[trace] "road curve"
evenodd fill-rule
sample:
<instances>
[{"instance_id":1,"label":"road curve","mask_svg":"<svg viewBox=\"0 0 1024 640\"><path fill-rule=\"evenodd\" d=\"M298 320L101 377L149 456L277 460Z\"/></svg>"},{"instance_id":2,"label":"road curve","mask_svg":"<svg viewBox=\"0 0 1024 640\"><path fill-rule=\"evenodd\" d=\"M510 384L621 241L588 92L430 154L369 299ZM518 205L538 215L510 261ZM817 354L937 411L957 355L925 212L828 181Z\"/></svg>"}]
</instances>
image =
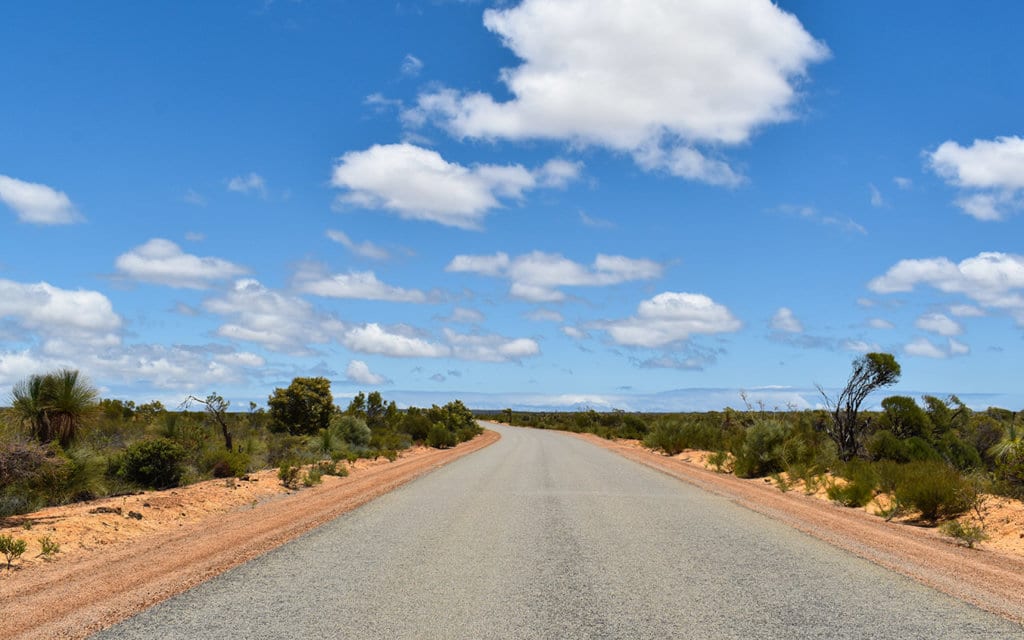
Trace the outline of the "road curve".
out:
<instances>
[{"instance_id":1,"label":"road curve","mask_svg":"<svg viewBox=\"0 0 1024 640\"><path fill-rule=\"evenodd\" d=\"M502 440L343 516L289 544L222 575L95 636L99 638L531 638L900 638L1022 638L1022 628L923 586L729 502L562 433L498 427Z\"/></svg>"}]
</instances>

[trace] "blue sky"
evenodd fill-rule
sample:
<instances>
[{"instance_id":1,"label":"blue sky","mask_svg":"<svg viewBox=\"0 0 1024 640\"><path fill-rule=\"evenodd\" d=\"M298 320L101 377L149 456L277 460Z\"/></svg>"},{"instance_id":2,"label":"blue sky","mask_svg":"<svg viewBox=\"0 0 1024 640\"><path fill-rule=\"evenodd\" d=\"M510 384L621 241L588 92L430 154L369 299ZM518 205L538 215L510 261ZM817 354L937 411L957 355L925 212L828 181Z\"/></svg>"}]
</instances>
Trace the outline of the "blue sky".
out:
<instances>
[{"instance_id":1,"label":"blue sky","mask_svg":"<svg viewBox=\"0 0 1024 640\"><path fill-rule=\"evenodd\" d=\"M979 12L966 3L540 0L513 2L239 0L215 3L21 2L5 8L0 37L0 394L31 373L78 367L109 397L170 402L215 391L242 406L301 375L327 375L338 397L374 387L403 404L427 404L460 397L476 407L614 407L632 410L714 409L742 405L739 392L773 406L816 406L816 382L832 389L845 381L852 359L869 350L893 352L904 368L899 393L957 394L973 406L1019 408L1024 400L1019 374L1024 342L1024 143L1019 26L1024 7L1004 1Z\"/></svg>"}]
</instances>

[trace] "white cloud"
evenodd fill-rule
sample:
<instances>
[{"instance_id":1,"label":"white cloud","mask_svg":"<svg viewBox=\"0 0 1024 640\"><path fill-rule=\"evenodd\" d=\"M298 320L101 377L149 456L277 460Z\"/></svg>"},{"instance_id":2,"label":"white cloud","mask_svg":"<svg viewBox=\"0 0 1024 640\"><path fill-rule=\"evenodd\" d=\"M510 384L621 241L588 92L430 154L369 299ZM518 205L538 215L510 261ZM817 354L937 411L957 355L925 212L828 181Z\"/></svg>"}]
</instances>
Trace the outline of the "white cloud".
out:
<instances>
[{"instance_id":1,"label":"white cloud","mask_svg":"<svg viewBox=\"0 0 1024 640\"><path fill-rule=\"evenodd\" d=\"M572 286L607 286L632 281L653 279L659 277L663 270L662 265L650 260L598 254L590 267L568 259L561 255L536 251L511 259L504 253L487 256L457 255L446 267L447 272L466 272L495 277L502 277L511 281L510 296L533 302L555 302L564 300L565 294L558 288Z\"/></svg>"},{"instance_id":2,"label":"white cloud","mask_svg":"<svg viewBox=\"0 0 1024 640\"><path fill-rule=\"evenodd\" d=\"M879 189L873 184L869 184L870 200L871 205L875 207L881 207L885 205L884 199Z\"/></svg>"},{"instance_id":3,"label":"white cloud","mask_svg":"<svg viewBox=\"0 0 1024 640\"><path fill-rule=\"evenodd\" d=\"M414 289L405 289L383 284L372 271L358 272L354 271L344 274L327 274L319 267L309 264L301 266L295 277L295 288L301 292L323 297L400 302L422 303L428 299L425 293Z\"/></svg>"},{"instance_id":4,"label":"white cloud","mask_svg":"<svg viewBox=\"0 0 1024 640\"><path fill-rule=\"evenodd\" d=\"M917 328L944 336L948 336L959 335L964 330L958 323L941 313L929 313L921 316L916 320L915 325Z\"/></svg>"},{"instance_id":5,"label":"white cloud","mask_svg":"<svg viewBox=\"0 0 1024 640\"><path fill-rule=\"evenodd\" d=\"M419 96L417 108L406 113L406 122L417 123L433 117L457 137L568 140L575 144L603 146L633 154L643 167L662 169L687 178L732 186L742 179L726 163L708 158L695 147L744 144L759 127L792 119L798 95L795 86L812 63L826 59L829 50L808 34L797 19L768 0L745 2L646 0L625 3L612 0L527 0L511 8L486 10L483 21L522 62L518 67L502 70L501 79L514 98L504 103L485 93L463 94L447 88Z\"/></svg>"},{"instance_id":6,"label":"white cloud","mask_svg":"<svg viewBox=\"0 0 1024 640\"><path fill-rule=\"evenodd\" d=\"M258 281L251 279L243 279L235 282L233 288L222 297L205 301L203 307L210 312L231 317L232 321L218 327L217 334L227 339L254 342L271 350L299 354L310 354L309 345L326 343L341 336L345 326L334 317L318 314L308 302L297 296L289 296L266 288Z\"/></svg>"},{"instance_id":7,"label":"white cloud","mask_svg":"<svg viewBox=\"0 0 1024 640\"><path fill-rule=\"evenodd\" d=\"M562 314L556 311L548 309L536 309L525 315L528 319L536 321L557 322L563 322L564 318Z\"/></svg>"},{"instance_id":8,"label":"white cloud","mask_svg":"<svg viewBox=\"0 0 1024 640\"><path fill-rule=\"evenodd\" d=\"M873 318L868 321L869 326L875 329L885 330L889 330L894 328L894 324L887 320L880 318Z\"/></svg>"},{"instance_id":9,"label":"white cloud","mask_svg":"<svg viewBox=\"0 0 1024 640\"><path fill-rule=\"evenodd\" d=\"M574 339L579 340L585 339L590 336L586 332L582 330L577 327L567 325L562 327L561 328L562 333L567 336Z\"/></svg>"},{"instance_id":10,"label":"white cloud","mask_svg":"<svg viewBox=\"0 0 1024 640\"><path fill-rule=\"evenodd\" d=\"M687 340L691 335L733 332L739 330L742 325L726 307L701 294L665 292L640 303L636 315L623 320L608 322L601 325L616 343L627 346L650 347L661 347Z\"/></svg>"},{"instance_id":11,"label":"white cloud","mask_svg":"<svg viewBox=\"0 0 1024 640\"><path fill-rule=\"evenodd\" d=\"M388 251L369 241L365 241L361 243L357 243L353 241L344 233L338 230L327 230L326 235L329 239L344 246L350 251L355 254L362 257L375 260L387 260L390 256Z\"/></svg>"},{"instance_id":12,"label":"white cloud","mask_svg":"<svg viewBox=\"0 0 1024 640\"><path fill-rule=\"evenodd\" d=\"M880 346L876 343L871 343L861 340L846 340L842 345L845 350L860 353L865 353L878 352L882 350Z\"/></svg>"},{"instance_id":13,"label":"white cloud","mask_svg":"<svg viewBox=\"0 0 1024 640\"><path fill-rule=\"evenodd\" d=\"M446 319L452 322L472 324L478 324L484 322L485 318L482 313L476 310L461 307L457 307L452 310L451 316Z\"/></svg>"},{"instance_id":14,"label":"white cloud","mask_svg":"<svg viewBox=\"0 0 1024 640\"><path fill-rule=\"evenodd\" d=\"M43 339L43 351L53 354L59 353L62 346L75 345L94 347L110 347L120 343L121 317L115 312L109 299L101 293L95 291L62 289L43 282L29 284L0 279L0 320L8 319L18 328Z\"/></svg>"},{"instance_id":15,"label":"white cloud","mask_svg":"<svg viewBox=\"0 0 1024 640\"><path fill-rule=\"evenodd\" d=\"M913 184L912 180L908 178L898 176L893 178L893 182L902 190L907 190L912 188Z\"/></svg>"},{"instance_id":16,"label":"white cloud","mask_svg":"<svg viewBox=\"0 0 1024 640\"><path fill-rule=\"evenodd\" d=\"M942 359L949 356L946 352L925 338L919 338L904 346L904 351L907 355L931 358L936 359Z\"/></svg>"},{"instance_id":17,"label":"white cloud","mask_svg":"<svg viewBox=\"0 0 1024 640\"><path fill-rule=\"evenodd\" d=\"M551 188L565 188L569 183L578 179L583 167L583 163L556 158L548 161L537 171L537 176L539 183L543 186Z\"/></svg>"},{"instance_id":18,"label":"white cloud","mask_svg":"<svg viewBox=\"0 0 1024 640\"><path fill-rule=\"evenodd\" d=\"M946 346L939 346L924 338L918 338L904 346L904 351L907 355L937 359L943 359L956 356L966 355L970 352L970 348L966 345L948 337Z\"/></svg>"},{"instance_id":19,"label":"white cloud","mask_svg":"<svg viewBox=\"0 0 1024 640\"><path fill-rule=\"evenodd\" d=\"M411 54L407 54L404 58L400 68L403 75L412 76L417 76L422 70L425 64L418 58Z\"/></svg>"},{"instance_id":20,"label":"white cloud","mask_svg":"<svg viewBox=\"0 0 1024 640\"><path fill-rule=\"evenodd\" d=\"M215 281L233 278L247 273L248 269L219 258L197 256L184 253L178 245L166 239L155 238L118 257L114 264L120 273L134 280L180 288L204 289L208 287Z\"/></svg>"},{"instance_id":21,"label":"white cloud","mask_svg":"<svg viewBox=\"0 0 1024 640\"><path fill-rule=\"evenodd\" d=\"M540 349L536 341L528 338L508 338L496 335L460 334L446 328L444 333L455 357L466 360L486 362L504 362L513 361L517 362L524 358L539 355Z\"/></svg>"},{"instance_id":22,"label":"white cloud","mask_svg":"<svg viewBox=\"0 0 1024 640\"><path fill-rule=\"evenodd\" d=\"M802 333L804 329L802 324L789 308L781 307L777 311L773 316L770 322L770 327L772 330L791 333Z\"/></svg>"},{"instance_id":23,"label":"white cloud","mask_svg":"<svg viewBox=\"0 0 1024 640\"><path fill-rule=\"evenodd\" d=\"M230 179L227 184L227 190L245 194L254 193L263 198L267 198L267 190L264 178L258 174L254 173L250 173L246 176L237 176Z\"/></svg>"},{"instance_id":24,"label":"white cloud","mask_svg":"<svg viewBox=\"0 0 1024 640\"><path fill-rule=\"evenodd\" d=\"M360 207L392 211L405 219L424 220L465 229L478 229L488 211L501 206L501 198L520 199L525 192L540 186L562 186L569 178L569 169L559 161L551 161L535 172L520 165L476 165L469 167L446 161L438 152L407 143L384 145L375 145L364 151L348 152L338 159L333 169L332 185L347 191L338 197L340 202Z\"/></svg>"},{"instance_id":25,"label":"white cloud","mask_svg":"<svg viewBox=\"0 0 1024 640\"><path fill-rule=\"evenodd\" d=\"M1024 139L1014 136L996 138L992 140L974 140L970 147L964 147L953 141L945 141L934 151L926 154L930 167L949 184L963 190L963 195L955 203L969 215L984 221L1002 220L1010 213L1024 207L1021 194L1024 189Z\"/></svg>"},{"instance_id":26,"label":"white cloud","mask_svg":"<svg viewBox=\"0 0 1024 640\"><path fill-rule=\"evenodd\" d=\"M600 229L608 229L615 228L615 223L609 220L602 219L589 216L583 211L579 211L579 218L583 225L588 227Z\"/></svg>"},{"instance_id":27,"label":"white cloud","mask_svg":"<svg viewBox=\"0 0 1024 640\"><path fill-rule=\"evenodd\" d=\"M961 304L959 305L952 305L948 308L951 314L958 317L981 317L985 316L985 312L981 309L972 305Z\"/></svg>"},{"instance_id":28,"label":"white cloud","mask_svg":"<svg viewBox=\"0 0 1024 640\"><path fill-rule=\"evenodd\" d=\"M913 259L902 260L888 270L885 274L870 281L868 288L877 293L911 292L919 284L927 284L943 292L962 294L983 306L1024 312L1024 257L1016 255L997 252L984 252L955 264L947 258Z\"/></svg>"},{"instance_id":29,"label":"white cloud","mask_svg":"<svg viewBox=\"0 0 1024 640\"><path fill-rule=\"evenodd\" d=\"M185 202L197 206L207 206L207 200L204 196L193 189L189 188L181 199Z\"/></svg>"},{"instance_id":30,"label":"white cloud","mask_svg":"<svg viewBox=\"0 0 1024 640\"><path fill-rule=\"evenodd\" d=\"M44 225L55 225L72 224L84 220L67 195L44 184L26 182L0 174L0 200L14 211L21 222Z\"/></svg>"},{"instance_id":31,"label":"white cloud","mask_svg":"<svg viewBox=\"0 0 1024 640\"><path fill-rule=\"evenodd\" d=\"M386 329L375 323L370 323L360 327L355 327L346 331L342 339L342 345L356 352L382 355L392 357L418 357L422 358L445 357L451 355L451 349L446 345L430 342L415 336L408 327L401 327Z\"/></svg>"},{"instance_id":32,"label":"white cloud","mask_svg":"<svg viewBox=\"0 0 1024 640\"><path fill-rule=\"evenodd\" d=\"M375 385L385 384L390 382L386 377L372 372L366 362L359 360L351 360L346 369L346 375L347 379L358 384Z\"/></svg>"}]
</instances>

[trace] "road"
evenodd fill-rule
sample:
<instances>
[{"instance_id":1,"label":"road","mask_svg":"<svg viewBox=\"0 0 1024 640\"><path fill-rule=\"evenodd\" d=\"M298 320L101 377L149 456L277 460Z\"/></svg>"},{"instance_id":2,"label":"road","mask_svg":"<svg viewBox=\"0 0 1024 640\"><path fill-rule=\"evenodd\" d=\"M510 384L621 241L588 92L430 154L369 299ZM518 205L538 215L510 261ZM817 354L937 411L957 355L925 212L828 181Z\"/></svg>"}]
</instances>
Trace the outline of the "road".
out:
<instances>
[{"instance_id":1,"label":"road","mask_svg":"<svg viewBox=\"0 0 1024 640\"><path fill-rule=\"evenodd\" d=\"M268 554L228 572L100 634L96 638L264 638L276 640L303 638L751 638L991 639L1024 637L1023 629L738 506L563 433L500 427L501 441L384 496Z\"/></svg>"}]
</instances>

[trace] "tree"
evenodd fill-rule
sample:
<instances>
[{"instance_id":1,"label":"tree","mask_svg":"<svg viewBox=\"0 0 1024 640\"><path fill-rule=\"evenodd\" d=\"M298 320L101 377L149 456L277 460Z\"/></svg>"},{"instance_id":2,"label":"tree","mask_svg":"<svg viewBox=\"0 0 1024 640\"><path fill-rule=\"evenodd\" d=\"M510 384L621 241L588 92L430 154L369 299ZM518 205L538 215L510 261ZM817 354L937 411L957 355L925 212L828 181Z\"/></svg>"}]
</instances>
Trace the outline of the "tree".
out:
<instances>
[{"instance_id":1,"label":"tree","mask_svg":"<svg viewBox=\"0 0 1024 640\"><path fill-rule=\"evenodd\" d=\"M856 455L860 446L863 427L858 421L858 415L862 404L871 393L883 387L890 386L899 380L901 369L892 354L882 353L869 353L855 359L852 364L852 372L845 386L835 399L831 398L820 385L816 386L830 412L830 419L825 426L826 433L836 444L840 458L845 461L850 459Z\"/></svg>"},{"instance_id":2,"label":"tree","mask_svg":"<svg viewBox=\"0 0 1024 640\"><path fill-rule=\"evenodd\" d=\"M317 434L319 430L328 428L333 408L333 399L330 389L330 381L322 377L296 377L286 389L276 388L268 400L271 428L276 431L285 431L293 435Z\"/></svg>"},{"instance_id":3,"label":"tree","mask_svg":"<svg viewBox=\"0 0 1024 640\"><path fill-rule=\"evenodd\" d=\"M891 396L882 400L881 404L884 413L880 421L880 427L889 430L899 438L904 439L917 436L930 439L932 434L932 425L928 414L917 404L913 398L905 396Z\"/></svg>"},{"instance_id":4,"label":"tree","mask_svg":"<svg viewBox=\"0 0 1024 640\"><path fill-rule=\"evenodd\" d=\"M187 411L193 403L204 405L207 417L220 427L227 451L232 451L233 447L232 435L229 428L227 420L227 411L230 405L230 401L226 401L223 397L213 392L204 399L199 398L193 395L189 395L181 406Z\"/></svg>"},{"instance_id":5,"label":"tree","mask_svg":"<svg viewBox=\"0 0 1024 640\"><path fill-rule=\"evenodd\" d=\"M85 420L97 408L98 392L77 370L62 369L45 375L33 375L15 385L12 391L13 400L12 407L23 423L27 424L34 438L43 443L58 441L62 447L68 447L81 430Z\"/></svg>"}]
</instances>

